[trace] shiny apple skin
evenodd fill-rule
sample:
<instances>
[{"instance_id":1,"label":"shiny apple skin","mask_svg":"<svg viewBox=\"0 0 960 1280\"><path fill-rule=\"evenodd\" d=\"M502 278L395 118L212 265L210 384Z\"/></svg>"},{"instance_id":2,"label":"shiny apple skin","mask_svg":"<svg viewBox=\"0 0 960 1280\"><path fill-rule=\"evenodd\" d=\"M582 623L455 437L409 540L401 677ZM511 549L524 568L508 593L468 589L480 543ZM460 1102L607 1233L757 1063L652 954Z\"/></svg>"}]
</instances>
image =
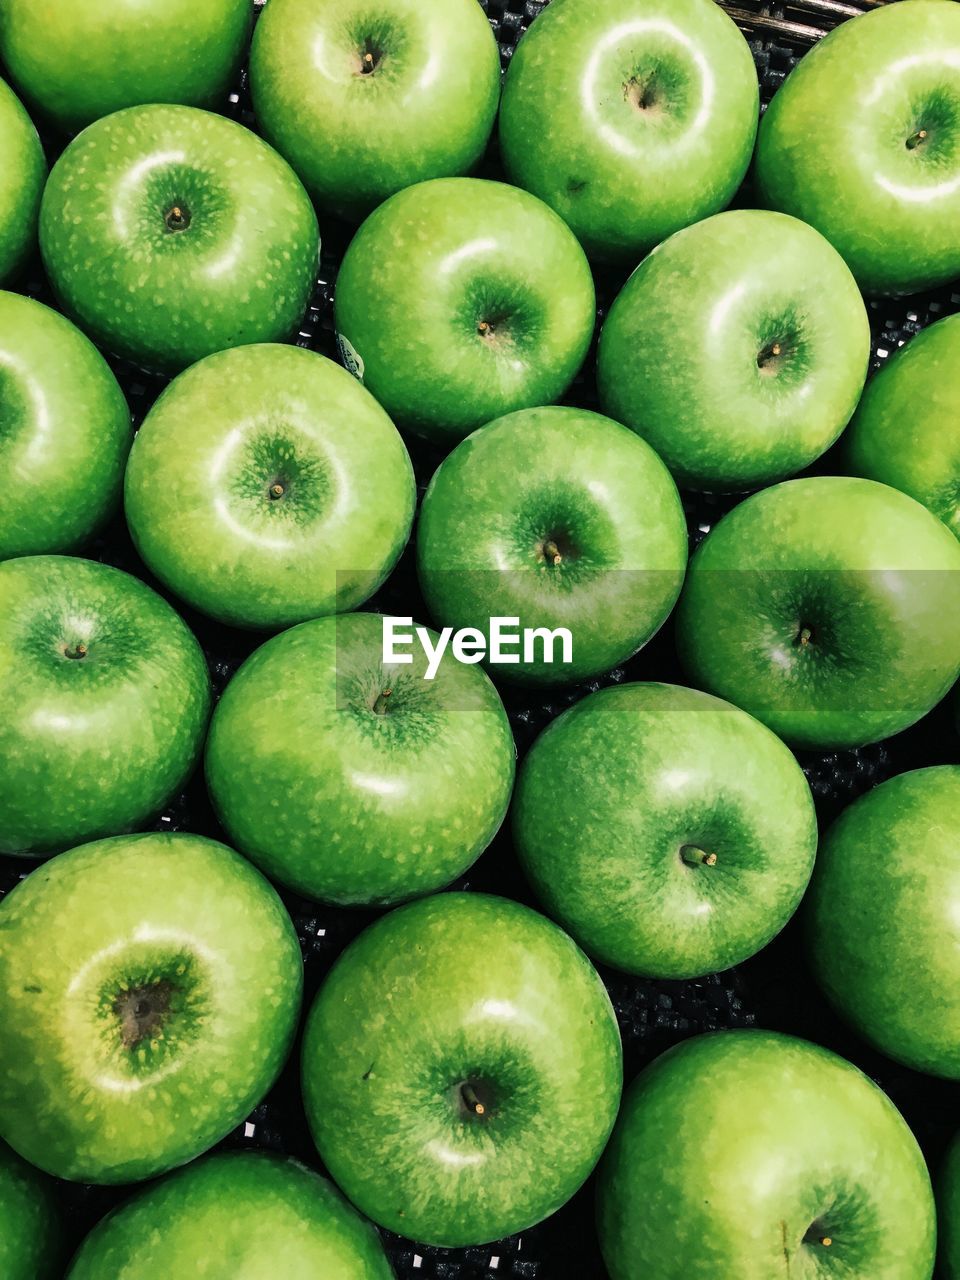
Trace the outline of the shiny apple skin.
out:
<instances>
[{"instance_id":1,"label":"shiny apple skin","mask_svg":"<svg viewBox=\"0 0 960 1280\"><path fill-rule=\"evenodd\" d=\"M711 0L555 0L538 15L514 53L505 81L499 123L501 153L510 178L552 206L575 232L591 258L635 261L673 232L725 208L741 184L752 154L760 107L757 74L748 44L732 20Z\"/></svg>"},{"instance_id":2,"label":"shiny apple skin","mask_svg":"<svg viewBox=\"0 0 960 1280\"><path fill-rule=\"evenodd\" d=\"M171 590L196 608L231 625L276 630L315 616L357 608L391 572L408 539L417 495L407 450L388 416L346 370L319 355L296 347L259 344L218 353L190 368L170 385L149 413L135 440L125 478L125 511L133 538L146 564Z\"/></svg>"},{"instance_id":3,"label":"shiny apple skin","mask_svg":"<svg viewBox=\"0 0 960 1280\"><path fill-rule=\"evenodd\" d=\"M491 27L477 0L379 0L373 7L365 0L345 0L319 5L313 0L271 0L258 22L251 55L251 86L258 127L299 174L318 207L357 221L393 193L422 180L468 173L481 158L493 128L500 94L500 55Z\"/></svg>"},{"instance_id":4,"label":"shiny apple skin","mask_svg":"<svg viewBox=\"0 0 960 1280\"><path fill-rule=\"evenodd\" d=\"M40 203L47 172L46 158L35 127L20 101L4 81L0 79L0 287L17 273L36 244Z\"/></svg>"},{"instance_id":5,"label":"shiny apple skin","mask_svg":"<svg viewBox=\"0 0 960 1280\"><path fill-rule=\"evenodd\" d=\"M845 259L866 293L910 294L960 277L960 7L950 0L900 0L841 24L799 62L773 99L760 125L755 164L756 185L765 203L809 223L826 236ZM912 146L922 129L927 136Z\"/></svg>"}]
</instances>

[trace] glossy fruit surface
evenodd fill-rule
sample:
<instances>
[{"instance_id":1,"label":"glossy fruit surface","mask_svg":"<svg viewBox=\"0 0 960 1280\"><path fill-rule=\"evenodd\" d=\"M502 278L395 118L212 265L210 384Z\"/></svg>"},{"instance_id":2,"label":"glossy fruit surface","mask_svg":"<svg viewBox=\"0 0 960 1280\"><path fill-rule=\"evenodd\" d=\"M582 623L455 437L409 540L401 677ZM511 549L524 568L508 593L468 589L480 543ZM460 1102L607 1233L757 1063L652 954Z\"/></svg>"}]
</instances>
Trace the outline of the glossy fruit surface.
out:
<instances>
[{"instance_id":1,"label":"glossy fruit surface","mask_svg":"<svg viewBox=\"0 0 960 1280\"><path fill-rule=\"evenodd\" d=\"M400 427L450 446L479 426L513 410L549 403L562 395L582 365L593 332L595 296L590 268L572 233L549 208L529 194L504 184L465 177L423 182L392 197L370 215L351 242L338 275L335 308L336 326L349 364Z\"/></svg>"},{"instance_id":2,"label":"glossy fruit surface","mask_svg":"<svg viewBox=\"0 0 960 1280\"><path fill-rule=\"evenodd\" d=\"M544 906L594 958L631 972L671 979L695 977L729 968L760 949L792 916L808 883L817 846L816 816L808 784L792 753L766 728L735 707L698 691L662 684L624 684L591 694L551 723L524 759L512 808L516 851Z\"/></svg>"},{"instance_id":3,"label":"glossy fruit surface","mask_svg":"<svg viewBox=\"0 0 960 1280\"><path fill-rule=\"evenodd\" d=\"M413 0L380 0L372 7L364 0L339 0L334 4L317 5L313 0L271 0L257 26L251 58L251 85L258 124L267 138L298 172L317 204L349 218L360 218L393 193L425 179L468 173L483 154L494 123L500 94L500 55L489 23L477 0L434 0L426 7Z\"/></svg>"},{"instance_id":4,"label":"glossy fruit surface","mask_svg":"<svg viewBox=\"0 0 960 1280\"><path fill-rule=\"evenodd\" d=\"M45 267L62 305L95 342L114 353L161 372L175 372L215 351L256 342L284 341L294 336L315 284L318 248L317 221L307 194L286 162L250 131L219 116L188 107L149 105L118 112L92 125L68 146L54 167L41 205L40 240Z\"/></svg>"},{"instance_id":5,"label":"glossy fruit surface","mask_svg":"<svg viewBox=\"0 0 960 1280\"><path fill-rule=\"evenodd\" d=\"M615 1118L621 1087L620 1037L609 999L597 974L569 938L542 917L515 902L473 893L440 895L398 909L366 930L338 959L309 1014L303 1049L303 1085L308 1121L325 1165L353 1203L382 1225L428 1243L475 1245L525 1229L559 1208L585 1180L603 1148Z\"/></svg>"},{"instance_id":6,"label":"glossy fruit surface","mask_svg":"<svg viewBox=\"0 0 960 1280\"><path fill-rule=\"evenodd\" d=\"M209 676L203 655L191 632L168 604L140 581L114 568L81 559L44 555L0 563L0 760L0 853L38 856L101 836L132 830L152 819L190 776L202 746L211 700Z\"/></svg>"},{"instance_id":7,"label":"glossy fruit surface","mask_svg":"<svg viewBox=\"0 0 960 1280\"><path fill-rule=\"evenodd\" d=\"M13 293L0 292L0 484L4 497L0 510L0 559L31 554L68 551L83 543L118 505L124 466L133 435L127 402L109 366L88 339L66 319L40 303Z\"/></svg>"},{"instance_id":8,"label":"glossy fruit surface","mask_svg":"<svg viewBox=\"0 0 960 1280\"><path fill-rule=\"evenodd\" d=\"M47 174L46 160L36 129L20 102L4 81L0 80L0 285L4 284L20 268L36 242L37 226L41 197Z\"/></svg>"},{"instance_id":9,"label":"glossy fruit surface","mask_svg":"<svg viewBox=\"0 0 960 1280\"><path fill-rule=\"evenodd\" d=\"M65 131L74 132L105 115L135 104L178 103L200 107L218 106L231 86L245 52L253 14L252 0L86 0L82 3L62 3L58 0L6 0L0 12L0 55L28 102Z\"/></svg>"},{"instance_id":10,"label":"glossy fruit surface","mask_svg":"<svg viewBox=\"0 0 960 1280\"><path fill-rule=\"evenodd\" d=\"M275 629L323 614L355 608L371 595L392 570L409 536L416 496L412 469L404 444L386 414L346 371L325 358L297 347L258 345L217 353L180 375L153 407L137 436L125 479L125 511L137 548L150 569L178 595L197 608L233 625Z\"/></svg>"},{"instance_id":11,"label":"glossy fruit surface","mask_svg":"<svg viewBox=\"0 0 960 1280\"><path fill-rule=\"evenodd\" d=\"M0 1272L6 1280L57 1280L61 1275L60 1218L53 1186L44 1175L21 1159L4 1143L0 1142Z\"/></svg>"},{"instance_id":12,"label":"glossy fruit surface","mask_svg":"<svg viewBox=\"0 0 960 1280\"><path fill-rule=\"evenodd\" d=\"M295 931L279 898L251 864L222 844L190 834L150 834L119 837L81 846L46 863L7 895L0 906L0 1009L5 1032L0 1047L0 1132L28 1160L56 1176L84 1182L127 1183L151 1177L195 1158L238 1125L272 1085L287 1055L298 1022L303 965Z\"/></svg>"}]
</instances>

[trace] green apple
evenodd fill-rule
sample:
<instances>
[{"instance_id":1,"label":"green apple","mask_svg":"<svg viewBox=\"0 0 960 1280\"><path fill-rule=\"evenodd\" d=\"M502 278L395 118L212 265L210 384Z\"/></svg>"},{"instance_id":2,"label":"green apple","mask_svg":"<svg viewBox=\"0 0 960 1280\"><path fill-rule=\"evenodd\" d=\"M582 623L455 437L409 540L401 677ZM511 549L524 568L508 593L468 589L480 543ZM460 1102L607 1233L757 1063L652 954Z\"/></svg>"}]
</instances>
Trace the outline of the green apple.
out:
<instances>
[{"instance_id":1,"label":"green apple","mask_svg":"<svg viewBox=\"0 0 960 1280\"><path fill-rule=\"evenodd\" d=\"M314 286L318 251L317 221L306 192L285 161L247 129L222 117L188 107L153 105L130 108L94 123L69 145L53 168L40 209L40 244L46 270L62 305L100 346L153 370L173 372L223 348L289 339L298 328Z\"/></svg>"},{"instance_id":2,"label":"green apple","mask_svg":"<svg viewBox=\"0 0 960 1280\"><path fill-rule=\"evenodd\" d=\"M785 478L808 466L836 440L854 412L867 374L871 343L869 320L857 285L842 259L820 234L797 220L774 212L742 210L723 213L677 233L646 257L616 299L603 326L598 353L598 388L604 411L642 435L661 455L679 484L688 489L735 491L758 487Z\"/></svg>"},{"instance_id":3,"label":"green apple","mask_svg":"<svg viewBox=\"0 0 960 1280\"><path fill-rule=\"evenodd\" d=\"M572 233L551 210L531 195L501 183L469 178L450 178L421 183L391 197L367 218L350 244L336 280L335 320L345 361L401 427L448 445L501 414L558 400L581 367L593 333L595 296L590 268Z\"/></svg>"},{"instance_id":4,"label":"green apple","mask_svg":"<svg viewBox=\"0 0 960 1280\"><path fill-rule=\"evenodd\" d=\"M41 197L47 174L46 159L36 129L20 102L4 81L0 79L0 284L5 283L22 265L26 257L35 246ZM3 10L0 10L0 25L3 21Z\"/></svg>"},{"instance_id":5,"label":"green apple","mask_svg":"<svg viewBox=\"0 0 960 1280\"><path fill-rule=\"evenodd\" d=\"M340 0L335 4L317 5L314 0L271 0L257 26L250 64L251 87L258 127L299 174L317 205L349 218L362 217L388 196L421 180L467 173L482 157L495 121L500 91L500 54L487 17L476 0L433 0L426 6L414 0Z\"/></svg>"},{"instance_id":6,"label":"green apple","mask_svg":"<svg viewBox=\"0 0 960 1280\"><path fill-rule=\"evenodd\" d=\"M819 1046L765 1031L734 1031L697 1037L669 1050L643 1071L627 1092L614 1135L602 1162L598 1190L598 1225L604 1257L612 1280L770 1280L774 1277L832 1280L931 1280L936 1232L933 1196L925 1163L912 1133L886 1095L854 1066Z\"/></svg>"},{"instance_id":7,"label":"green apple","mask_svg":"<svg viewBox=\"0 0 960 1280\"><path fill-rule=\"evenodd\" d=\"M0 1133L21 1155L43 1170L66 1179L104 1184L140 1181L189 1161L228 1134L263 1097L281 1069L294 1039L301 997L302 963L295 930L277 894L248 862L222 844L193 835L148 833L85 844L53 859L22 881L0 904Z\"/></svg>"},{"instance_id":8,"label":"green apple","mask_svg":"<svg viewBox=\"0 0 960 1280\"><path fill-rule=\"evenodd\" d=\"M206 1280L264 1280L271 1276L292 1280L394 1280L377 1233L342 1198L329 1181L296 1162L265 1153L244 1152L209 1156L147 1188L101 1221L84 1241L68 1272L68 1280L144 1280L148 1277L202 1277Z\"/></svg>"},{"instance_id":9,"label":"green apple","mask_svg":"<svg viewBox=\"0 0 960 1280\"><path fill-rule=\"evenodd\" d=\"M142 582L116 569L86 560L40 555L0 562L0 760L0 853L38 856L87 840L130 830L150 820L182 786L192 771L202 746L211 700L209 676L199 644L174 610Z\"/></svg>"},{"instance_id":10,"label":"green apple","mask_svg":"<svg viewBox=\"0 0 960 1280\"><path fill-rule=\"evenodd\" d=\"M68 551L83 543L118 506L125 463L133 436L129 409L120 387L106 362L87 338L66 319L40 303L13 293L0 292L0 490L5 494L0 509L0 559L30 554Z\"/></svg>"},{"instance_id":11,"label":"green apple","mask_svg":"<svg viewBox=\"0 0 960 1280\"><path fill-rule=\"evenodd\" d=\"M939 1257L942 1280L960 1280L960 1135L952 1143L940 1172L937 1188L939 1239L940 1246Z\"/></svg>"},{"instance_id":12,"label":"green apple","mask_svg":"<svg viewBox=\"0 0 960 1280\"><path fill-rule=\"evenodd\" d=\"M698 977L739 964L766 944L795 912L809 880L817 845L817 821L809 785L791 752L765 727L740 710L705 693L664 684L625 684L594 692L552 722L535 743L521 768L513 809L514 842L521 864L546 908L593 958L632 973L671 979Z\"/></svg>"},{"instance_id":13,"label":"green apple","mask_svg":"<svg viewBox=\"0 0 960 1280\"><path fill-rule=\"evenodd\" d=\"M211 355L179 376L166 390L145 419L132 450L125 480L125 510L131 533L144 562L172 591L200 610L232 625L276 629L322 614L353 609L374 592L392 570L409 536L416 496L413 472L404 444L389 418L347 371L323 357L297 347L260 344Z\"/></svg>"},{"instance_id":14,"label":"green apple","mask_svg":"<svg viewBox=\"0 0 960 1280\"><path fill-rule=\"evenodd\" d=\"M847 463L852 473L885 483L904 492L923 503L960 538L960 316L951 316L921 331L887 361L868 384L860 405L844 437Z\"/></svg>"},{"instance_id":15,"label":"green apple","mask_svg":"<svg viewBox=\"0 0 960 1280\"><path fill-rule=\"evenodd\" d=\"M960 818L960 767L948 765L910 771L884 782L848 807L825 835L805 910L809 954L813 971L831 1002L859 1033L887 1055L918 1070L960 1080L960 961L955 944L957 915L960 911L960 846L955 835Z\"/></svg>"},{"instance_id":16,"label":"green apple","mask_svg":"<svg viewBox=\"0 0 960 1280\"><path fill-rule=\"evenodd\" d=\"M596 972L570 939L541 916L507 899L471 894L444 894L398 909L369 928L340 956L316 999L306 1024L302 1064L306 1115L325 1166L357 1208L388 1229L431 1244L461 1246L492 1241L530 1227L562 1206L590 1174L607 1140L619 1105L622 1076L620 1037L609 998Z\"/></svg>"},{"instance_id":17,"label":"green apple","mask_svg":"<svg viewBox=\"0 0 960 1280\"><path fill-rule=\"evenodd\" d=\"M253 14L252 0L90 0L66 4L59 0L5 0L0 10L0 54L27 102L62 129L73 133L99 118L125 107L149 103L180 103L196 106L217 106L231 87L245 52Z\"/></svg>"},{"instance_id":18,"label":"green apple","mask_svg":"<svg viewBox=\"0 0 960 1280\"><path fill-rule=\"evenodd\" d=\"M770 103L760 128L755 163L755 181L766 203L815 226L842 254L865 292L911 293L960 277L960 241L955 230L960 219L960 6L950 0L900 0L843 23L801 60Z\"/></svg>"},{"instance_id":19,"label":"green apple","mask_svg":"<svg viewBox=\"0 0 960 1280\"><path fill-rule=\"evenodd\" d=\"M60 1240L60 1219L52 1186L44 1175L19 1158L9 1147L0 1141L0 1272L5 1280L58 1280L62 1276Z\"/></svg>"},{"instance_id":20,"label":"green apple","mask_svg":"<svg viewBox=\"0 0 960 1280\"><path fill-rule=\"evenodd\" d=\"M697 684L745 709L793 745L811 748L849 748L876 741L913 725L946 695L960 672L960 546L943 524L914 500L885 485L858 478L821 476L785 482L749 497L720 521L693 556L677 612L677 642L681 661Z\"/></svg>"},{"instance_id":21,"label":"green apple","mask_svg":"<svg viewBox=\"0 0 960 1280\"><path fill-rule=\"evenodd\" d=\"M228 686L215 712L206 749L206 781L216 812L233 842L272 878L308 896L340 904L389 903L440 889L466 870L493 839L505 816L513 783L515 751L511 730L496 690L481 669L445 657L431 679L423 652L405 654L401 665L385 661L384 618L370 614L349 614L306 622L268 641L247 660Z\"/></svg>"},{"instance_id":22,"label":"green apple","mask_svg":"<svg viewBox=\"0 0 960 1280\"><path fill-rule=\"evenodd\" d=\"M491 617L514 618L522 629L569 630L571 641L570 661L559 662L562 653L538 644L528 657L518 647L495 669L498 676L551 683L580 679L608 670L638 650L664 622L679 594L687 560L687 533L682 507L670 475L654 452L635 435L600 415L575 408L548 407L518 411L487 425L459 444L434 474L421 506L417 540L420 581L428 608L439 623L491 632Z\"/></svg>"},{"instance_id":23,"label":"green apple","mask_svg":"<svg viewBox=\"0 0 960 1280\"><path fill-rule=\"evenodd\" d=\"M499 137L505 167L512 180L539 196L563 217L592 257L636 260L670 234L727 206L749 166L757 129L759 98L757 75L750 48L732 20L710 0L553 0L522 38L508 68L500 112Z\"/></svg>"}]
</instances>

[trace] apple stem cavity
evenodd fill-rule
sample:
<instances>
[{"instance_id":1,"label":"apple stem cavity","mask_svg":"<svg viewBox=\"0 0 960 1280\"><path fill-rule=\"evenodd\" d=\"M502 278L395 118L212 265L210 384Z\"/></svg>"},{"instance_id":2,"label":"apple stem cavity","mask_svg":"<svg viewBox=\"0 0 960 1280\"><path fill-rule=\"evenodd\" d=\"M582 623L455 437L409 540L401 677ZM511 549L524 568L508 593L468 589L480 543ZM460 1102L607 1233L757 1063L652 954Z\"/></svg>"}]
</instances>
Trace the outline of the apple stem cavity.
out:
<instances>
[{"instance_id":1,"label":"apple stem cavity","mask_svg":"<svg viewBox=\"0 0 960 1280\"><path fill-rule=\"evenodd\" d=\"M373 712L378 715L385 715L388 709L388 701L392 694L392 689L386 689L379 693L373 705Z\"/></svg>"},{"instance_id":2,"label":"apple stem cavity","mask_svg":"<svg viewBox=\"0 0 960 1280\"><path fill-rule=\"evenodd\" d=\"M712 867L716 866L718 862L718 857L716 853L703 850L696 846L684 845L680 851L681 860L687 865L691 867L703 866Z\"/></svg>"}]
</instances>

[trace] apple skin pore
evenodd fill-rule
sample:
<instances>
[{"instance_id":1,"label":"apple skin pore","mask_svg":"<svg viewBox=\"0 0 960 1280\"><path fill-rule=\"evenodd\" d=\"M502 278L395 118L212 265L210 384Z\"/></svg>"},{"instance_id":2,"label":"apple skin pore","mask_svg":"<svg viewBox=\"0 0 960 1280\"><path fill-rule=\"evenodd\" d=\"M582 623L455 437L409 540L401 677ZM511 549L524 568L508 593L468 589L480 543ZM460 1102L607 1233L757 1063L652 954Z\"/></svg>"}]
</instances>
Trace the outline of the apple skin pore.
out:
<instances>
[{"instance_id":1,"label":"apple skin pore","mask_svg":"<svg viewBox=\"0 0 960 1280\"><path fill-rule=\"evenodd\" d=\"M335 326L364 362L363 382L400 427L449 447L478 427L507 412L553 402L562 396L584 362L595 325L595 290L589 265L575 237L554 212L530 194L502 183L469 178L449 178L418 184L393 196L370 215L351 242L338 274L335 302Z\"/></svg>"},{"instance_id":2,"label":"apple skin pore","mask_svg":"<svg viewBox=\"0 0 960 1280\"><path fill-rule=\"evenodd\" d=\"M737 191L750 163L758 122L759 88L751 50L731 18L709 0L555 0L539 14L513 54L505 81L499 121L500 148L509 178L539 196L563 217L593 259L635 262L670 234L725 207Z\"/></svg>"},{"instance_id":3,"label":"apple skin pore","mask_svg":"<svg viewBox=\"0 0 960 1280\"><path fill-rule=\"evenodd\" d=\"M893 735L919 720L947 694L960 672L960 546L943 524L913 499L885 485L858 478L819 476L788 481L759 492L739 504L711 531L692 559L675 617L678 652L692 682L750 712L793 746L818 749L852 748Z\"/></svg>"},{"instance_id":4,"label":"apple skin pore","mask_svg":"<svg viewBox=\"0 0 960 1280\"><path fill-rule=\"evenodd\" d=\"M149 568L178 595L202 611L234 626L277 629L323 614L356 608L381 585L396 563L408 539L415 508L415 481L406 448L389 418L346 370L321 356L297 347L258 345L218 353L186 371L160 396L138 433L125 476L125 512L136 546Z\"/></svg>"},{"instance_id":5,"label":"apple skin pore","mask_svg":"<svg viewBox=\"0 0 960 1280\"><path fill-rule=\"evenodd\" d=\"M620 1035L605 987L587 959L566 935L534 911L506 899L473 893L438 895L398 909L368 928L338 959L307 1018L301 1072L307 1116L324 1165L356 1206L386 1228L424 1242L455 1247L489 1242L528 1228L562 1206L589 1175L609 1135L619 1103L622 1075Z\"/></svg>"},{"instance_id":6,"label":"apple skin pore","mask_svg":"<svg viewBox=\"0 0 960 1280\"><path fill-rule=\"evenodd\" d=\"M822 233L842 255L865 293L908 294L931 288L960 276L960 101L960 6L950 0L901 0L842 23L800 61L774 97L760 125L754 169L756 185L764 204L804 220Z\"/></svg>"},{"instance_id":7,"label":"apple skin pore","mask_svg":"<svg viewBox=\"0 0 960 1280\"><path fill-rule=\"evenodd\" d=\"M769 1280L773 1277L868 1277L872 1280L930 1280L934 1264L936 1229L932 1190L923 1157L910 1130L887 1096L854 1066L818 1045L775 1033L749 1030L700 1035L665 1052L627 1090L615 1132L602 1161L598 1183L598 1230L611 1280Z\"/></svg>"},{"instance_id":8,"label":"apple skin pore","mask_svg":"<svg viewBox=\"0 0 960 1280\"><path fill-rule=\"evenodd\" d=\"M482 157L494 125L500 93L500 54L487 17L475 0L381 0L372 8L367 0L341 0L320 6L313 0L271 0L258 22L251 54L251 87L258 124L267 139L295 168L318 207L357 221L390 195L422 180L468 173Z\"/></svg>"},{"instance_id":9,"label":"apple skin pore","mask_svg":"<svg viewBox=\"0 0 960 1280\"><path fill-rule=\"evenodd\" d=\"M0 285L4 285L20 269L31 250L35 247L41 198L47 175L47 165L43 149L35 127L17 97L4 81L0 79Z\"/></svg>"},{"instance_id":10,"label":"apple skin pore","mask_svg":"<svg viewBox=\"0 0 960 1280\"><path fill-rule=\"evenodd\" d=\"M0 696L0 853L36 856L62 850L78 842L140 828L154 817L188 779L202 749L211 703L210 677L201 649L183 621L162 598L137 579L109 566L70 557L38 556L0 562L0 665L5 673Z\"/></svg>"},{"instance_id":11,"label":"apple skin pore","mask_svg":"<svg viewBox=\"0 0 960 1280\"><path fill-rule=\"evenodd\" d=\"M154 371L172 374L218 350L252 343L290 340L301 322L315 283L319 242L316 217L306 192L287 163L259 138L237 123L191 107L152 105L126 109L93 124L68 146L54 166L44 193L40 215L40 245L44 264L60 304L100 347Z\"/></svg>"},{"instance_id":12,"label":"apple skin pore","mask_svg":"<svg viewBox=\"0 0 960 1280\"><path fill-rule=\"evenodd\" d=\"M86 1238L66 1277L72 1280L142 1280L146 1276L192 1277L200 1275L214 1255L237 1277L252 1280L273 1275L279 1280L394 1280L376 1230L356 1213L329 1181L295 1161L263 1152L233 1152L204 1158L154 1184L107 1216Z\"/></svg>"},{"instance_id":13,"label":"apple skin pore","mask_svg":"<svg viewBox=\"0 0 960 1280\"><path fill-rule=\"evenodd\" d=\"M294 928L276 892L246 860L217 842L188 834L143 834L90 843L62 854L24 880L0 904L0 1013L5 1031L0 1046L0 1127L14 1148L40 1168L71 1181L119 1184L147 1179L193 1159L229 1133L265 1095L286 1059L297 1027L302 987L302 961Z\"/></svg>"},{"instance_id":14,"label":"apple skin pore","mask_svg":"<svg viewBox=\"0 0 960 1280\"><path fill-rule=\"evenodd\" d=\"M883 365L867 386L855 416L842 440L849 472L893 486L924 504L960 538L960 316L950 316L921 331Z\"/></svg>"},{"instance_id":15,"label":"apple skin pore","mask_svg":"<svg viewBox=\"0 0 960 1280\"><path fill-rule=\"evenodd\" d=\"M625 684L595 692L553 721L532 747L521 768L513 804L514 841L520 861L545 907L593 958L627 971L660 978L684 979L725 970L754 954L784 926L799 904L812 870L817 842L816 816L810 789L792 753L765 727L733 706L698 691L662 684Z\"/></svg>"}]
</instances>

